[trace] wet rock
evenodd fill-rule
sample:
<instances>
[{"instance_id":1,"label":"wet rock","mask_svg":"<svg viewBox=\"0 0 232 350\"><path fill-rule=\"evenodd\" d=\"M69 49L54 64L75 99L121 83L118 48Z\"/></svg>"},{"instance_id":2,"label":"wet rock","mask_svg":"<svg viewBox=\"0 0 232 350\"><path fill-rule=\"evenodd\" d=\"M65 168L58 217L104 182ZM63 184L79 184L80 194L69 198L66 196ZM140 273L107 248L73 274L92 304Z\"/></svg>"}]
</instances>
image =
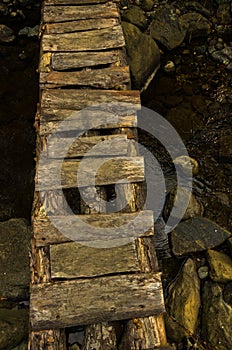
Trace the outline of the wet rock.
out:
<instances>
[{"instance_id":1,"label":"wet rock","mask_svg":"<svg viewBox=\"0 0 232 350\"><path fill-rule=\"evenodd\" d=\"M227 255L223 253L212 250L207 251L207 256L210 267L210 278L216 282L222 283L226 283L232 280L232 262L231 258Z\"/></svg>"},{"instance_id":2,"label":"wet rock","mask_svg":"<svg viewBox=\"0 0 232 350\"><path fill-rule=\"evenodd\" d=\"M209 270L208 266L203 266L199 268L197 272L198 272L198 276L200 279L204 279L204 278L208 277L209 271Z\"/></svg>"},{"instance_id":3,"label":"wet rock","mask_svg":"<svg viewBox=\"0 0 232 350\"><path fill-rule=\"evenodd\" d=\"M10 42L14 41L15 37L14 33L12 29L3 24L0 24L0 43L12 43Z\"/></svg>"},{"instance_id":4,"label":"wet rock","mask_svg":"<svg viewBox=\"0 0 232 350\"><path fill-rule=\"evenodd\" d=\"M154 0L142 0L141 2L141 6L144 11L151 11L154 5Z\"/></svg>"},{"instance_id":5,"label":"wet rock","mask_svg":"<svg viewBox=\"0 0 232 350\"><path fill-rule=\"evenodd\" d=\"M1 286L0 297L18 300L24 300L28 298L29 294L29 253L30 229L25 219L12 219L8 221L0 223L0 244L1 248L0 255L0 272Z\"/></svg>"},{"instance_id":6,"label":"wet rock","mask_svg":"<svg viewBox=\"0 0 232 350\"><path fill-rule=\"evenodd\" d=\"M224 242L228 238L232 235L230 232L224 229L212 221L208 219L198 217L200 218L193 218L180 223L176 228L172 231L171 236L172 252L177 256L187 255L186 254L199 252L216 247Z\"/></svg>"},{"instance_id":7,"label":"wet rock","mask_svg":"<svg viewBox=\"0 0 232 350\"><path fill-rule=\"evenodd\" d=\"M160 52L158 47L151 37L147 35L142 33L137 27L130 23L122 22L122 25L124 33L127 46L127 51L129 58L133 84L134 88L140 89L144 86L150 75L158 69L160 61Z\"/></svg>"},{"instance_id":8,"label":"wet rock","mask_svg":"<svg viewBox=\"0 0 232 350\"><path fill-rule=\"evenodd\" d=\"M208 345L215 349L222 350L227 350L231 349L232 343L231 339L232 329L232 310L231 306L227 304L223 298L223 292L222 287L215 282L209 281L205 283L203 290L203 304L202 327L203 337Z\"/></svg>"},{"instance_id":9,"label":"wet rock","mask_svg":"<svg viewBox=\"0 0 232 350\"><path fill-rule=\"evenodd\" d=\"M187 28L187 33L190 38L202 37L206 37L210 34L211 30L211 22L206 18L200 14L195 12L191 12L183 15L180 18L180 22L183 24L181 25Z\"/></svg>"},{"instance_id":10,"label":"wet rock","mask_svg":"<svg viewBox=\"0 0 232 350\"><path fill-rule=\"evenodd\" d=\"M25 27L20 30L18 34L19 36L24 35L28 37L38 37L39 33L39 25L34 26L36 27Z\"/></svg>"},{"instance_id":11,"label":"wet rock","mask_svg":"<svg viewBox=\"0 0 232 350\"><path fill-rule=\"evenodd\" d=\"M155 12L155 14L149 28L150 28L150 33L152 37L163 45L169 50L171 50L180 45L183 41L186 35L187 27L179 21L179 16L176 14L175 7L168 5L162 6L162 8Z\"/></svg>"},{"instance_id":12,"label":"wet rock","mask_svg":"<svg viewBox=\"0 0 232 350\"><path fill-rule=\"evenodd\" d=\"M192 259L188 259L178 277L175 282L173 282L169 289L169 294L166 301L166 307L167 315L166 320L167 334L170 339L174 341L180 342L184 337L194 333L196 328L198 316L200 305L200 283L197 275L194 261Z\"/></svg>"},{"instance_id":13,"label":"wet rock","mask_svg":"<svg viewBox=\"0 0 232 350\"><path fill-rule=\"evenodd\" d=\"M218 24L230 24L232 19L231 20L230 9L230 4L228 3L220 3L218 8L217 11L216 15Z\"/></svg>"},{"instance_id":14,"label":"wet rock","mask_svg":"<svg viewBox=\"0 0 232 350\"><path fill-rule=\"evenodd\" d=\"M28 324L29 314L27 310L18 310L0 309L0 350L11 349L21 343L23 339L27 337L28 331Z\"/></svg>"}]
</instances>

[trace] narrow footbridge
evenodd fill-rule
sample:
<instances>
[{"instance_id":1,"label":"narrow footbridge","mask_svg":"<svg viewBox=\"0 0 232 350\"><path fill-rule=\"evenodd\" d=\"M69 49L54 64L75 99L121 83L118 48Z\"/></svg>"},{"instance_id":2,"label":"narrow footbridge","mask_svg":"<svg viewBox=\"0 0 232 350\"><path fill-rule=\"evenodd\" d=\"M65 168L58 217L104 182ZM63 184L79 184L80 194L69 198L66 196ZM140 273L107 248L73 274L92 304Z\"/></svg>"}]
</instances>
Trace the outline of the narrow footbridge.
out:
<instances>
[{"instance_id":1,"label":"narrow footbridge","mask_svg":"<svg viewBox=\"0 0 232 350\"><path fill-rule=\"evenodd\" d=\"M137 111L141 108L139 91L130 90L130 73L126 55L124 38L121 26L118 3L105 0L44 0L41 25L40 84L40 101L35 123L37 134L37 163L33 213L32 217L33 235L31 246L30 334L29 349L67 350L66 328L85 325L84 350L132 350L161 348L168 350L163 319L164 305L161 279L154 247L153 212L143 208L145 195L144 182L144 160L138 153L136 145L137 135ZM119 333L118 320L123 322Z\"/></svg>"}]
</instances>

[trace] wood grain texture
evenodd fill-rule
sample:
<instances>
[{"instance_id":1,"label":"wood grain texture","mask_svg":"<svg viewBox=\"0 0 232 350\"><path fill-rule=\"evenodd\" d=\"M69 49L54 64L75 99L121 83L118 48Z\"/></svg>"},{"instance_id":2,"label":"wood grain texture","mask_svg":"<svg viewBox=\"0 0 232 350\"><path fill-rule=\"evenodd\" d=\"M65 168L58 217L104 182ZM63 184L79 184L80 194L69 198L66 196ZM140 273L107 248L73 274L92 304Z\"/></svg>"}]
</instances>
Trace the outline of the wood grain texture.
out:
<instances>
[{"instance_id":1,"label":"wood grain texture","mask_svg":"<svg viewBox=\"0 0 232 350\"><path fill-rule=\"evenodd\" d=\"M111 2L110 4L109 2L105 4L95 4L78 6L74 5L68 6L70 5L62 6L57 5L53 6L44 6L43 13L43 22L48 23L53 22L51 23L60 22L71 21L84 19L109 18L119 17L119 12L116 4Z\"/></svg>"},{"instance_id":2,"label":"wood grain texture","mask_svg":"<svg viewBox=\"0 0 232 350\"><path fill-rule=\"evenodd\" d=\"M61 330L49 329L51 330L39 331L31 332L28 346L28 350L67 350L67 346L65 329Z\"/></svg>"},{"instance_id":3,"label":"wood grain texture","mask_svg":"<svg viewBox=\"0 0 232 350\"><path fill-rule=\"evenodd\" d=\"M111 274L134 272L140 272L135 246L135 242L120 246L111 248L101 249L82 245L76 242L59 244L50 246L51 272L52 278L67 278L65 279L75 278L101 276Z\"/></svg>"},{"instance_id":4,"label":"wood grain texture","mask_svg":"<svg viewBox=\"0 0 232 350\"><path fill-rule=\"evenodd\" d=\"M45 5L81 5L92 4L96 4L105 3L109 1L110 0L46 0L44 1ZM118 0L114 0L113 2L119 2Z\"/></svg>"},{"instance_id":5,"label":"wood grain texture","mask_svg":"<svg viewBox=\"0 0 232 350\"><path fill-rule=\"evenodd\" d=\"M134 274L102 277L87 279L51 283L47 283L40 285L33 285L31 290L30 309L30 316L32 329L61 328L72 326L82 325L106 321L120 320L142 316L147 316L164 312L164 307L161 278L159 273L155 274L140 274Z\"/></svg>"},{"instance_id":6,"label":"wood grain texture","mask_svg":"<svg viewBox=\"0 0 232 350\"><path fill-rule=\"evenodd\" d=\"M120 63L120 53L117 49L115 50L106 51L98 52L84 52L62 53L55 53L55 52L51 54L51 65L53 70L60 71L75 69L86 67L90 67L102 65L112 64L119 65Z\"/></svg>"},{"instance_id":7,"label":"wood grain texture","mask_svg":"<svg viewBox=\"0 0 232 350\"><path fill-rule=\"evenodd\" d=\"M61 34L44 34L41 43L41 47L44 52L67 52L98 51L103 50L120 48L125 46L124 38L121 26L113 26L115 27L89 31Z\"/></svg>"},{"instance_id":8,"label":"wood grain texture","mask_svg":"<svg viewBox=\"0 0 232 350\"><path fill-rule=\"evenodd\" d=\"M80 71L76 72L60 72L40 73L40 84L41 88L51 88L69 86L73 85L83 87L92 87L100 89L115 89L124 90L129 83L130 77L129 66L123 67L113 67L98 69L84 69Z\"/></svg>"},{"instance_id":9,"label":"wood grain texture","mask_svg":"<svg viewBox=\"0 0 232 350\"><path fill-rule=\"evenodd\" d=\"M77 21L73 21L57 23L47 23L45 26L45 34L57 34L72 33L76 32L81 31L93 30L113 27L117 25L119 25L119 19L117 18L98 18L94 19L82 19Z\"/></svg>"},{"instance_id":10,"label":"wood grain texture","mask_svg":"<svg viewBox=\"0 0 232 350\"><path fill-rule=\"evenodd\" d=\"M51 244L62 243L70 241L87 242L89 247L92 241L93 242L92 246L97 246L100 242L96 242L101 239L103 243L114 239L118 239L121 242L128 238L134 239L140 236L150 236L154 234L153 227L153 215L152 211L142 211L138 217L138 213L132 213L124 214L120 213L106 214L98 214L63 216L55 216L51 218L56 225L55 227L46 216L39 216L34 218L33 223L33 228L37 247L44 246ZM104 228L100 230L95 231L94 228Z\"/></svg>"}]
</instances>

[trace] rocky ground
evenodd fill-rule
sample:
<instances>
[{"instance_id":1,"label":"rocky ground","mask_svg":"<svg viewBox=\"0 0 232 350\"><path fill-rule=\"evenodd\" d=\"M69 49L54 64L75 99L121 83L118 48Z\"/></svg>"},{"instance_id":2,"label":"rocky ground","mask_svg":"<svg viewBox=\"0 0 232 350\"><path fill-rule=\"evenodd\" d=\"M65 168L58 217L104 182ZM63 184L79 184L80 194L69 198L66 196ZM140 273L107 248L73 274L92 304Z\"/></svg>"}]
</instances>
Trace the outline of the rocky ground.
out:
<instances>
[{"instance_id":1,"label":"rocky ground","mask_svg":"<svg viewBox=\"0 0 232 350\"><path fill-rule=\"evenodd\" d=\"M231 1L216 0L194 1L121 0L121 11L134 88L142 90L143 105L153 109L166 118L180 134L190 154L194 168L194 187L188 209L182 221L168 237L162 230L173 205L176 195L174 168L167 153L154 139L143 132L140 133L140 140L159 160L169 185L163 216L156 225L157 236L156 242L159 259L163 272L164 289L166 300L166 322L169 341L177 350L208 349L230 350L232 346L232 237L231 191L232 181L232 118L231 114L232 94L231 78L232 64L232 18ZM36 71L39 51L38 34L41 0L3 0L0 5L0 49L1 89L0 134L2 170L0 174L0 249L0 350L23 350L27 348L29 261L30 215L33 191L35 135L33 126L38 96L38 77ZM185 177L184 159L178 159L178 165ZM70 337L70 343L76 342L75 337ZM181 196L185 195L186 189L182 188Z\"/></svg>"}]
</instances>

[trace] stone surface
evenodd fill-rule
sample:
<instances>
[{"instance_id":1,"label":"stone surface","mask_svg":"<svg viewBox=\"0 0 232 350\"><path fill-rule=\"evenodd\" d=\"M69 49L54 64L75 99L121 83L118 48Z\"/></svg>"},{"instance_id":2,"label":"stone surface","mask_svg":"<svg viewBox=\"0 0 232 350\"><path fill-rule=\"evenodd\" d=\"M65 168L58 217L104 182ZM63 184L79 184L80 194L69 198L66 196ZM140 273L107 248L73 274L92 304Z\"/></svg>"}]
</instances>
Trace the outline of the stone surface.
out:
<instances>
[{"instance_id":1,"label":"stone surface","mask_svg":"<svg viewBox=\"0 0 232 350\"><path fill-rule=\"evenodd\" d=\"M122 25L124 33L127 46L127 53L128 53L131 72L133 85L134 88L141 89L144 85L149 77L154 71L158 69L160 61L160 54L159 49L155 42L147 35L142 33L137 27L130 23L122 22Z\"/></svg>"},{"instance_id":2,"label":"stone surface","mask_svg":"<svg viewBox=\"0 0 232 350\"><path fill-rule=\"evenodd\" d=\"M200 283L197 274L194 261L192 259L188 259L179 275L175 281L171 285L169 289L169 294L166 301L167 321L166 325L167 327L167 334L170 339L174 341L180 342L184 337L194 333L196 328L198 316L200 305Z\"/></svg>"},{"instance_id":3,"label":"stone surface","mask_svg":"<svg viewBox=\"0 0 232 350\"><path fill-rule=\"evenodd\" d=\"M208 266L203 266L199 268L198 271L198 275L200 279L204 279L204 278L208 277L209 273L209 269Z\"/></svg>"},{"instance_id":4,"label":"stone surface","mask_svg":"<svg viewBox=\"0 0 232 350\"><path fill-rule=\"evenodd\" d=\"M147 26L147 20L145 15L143 11L140 7L133 5L132 5L126 10L122 10L121 12L121 16L122 20L133 24L135 25L142 30L146 30L145 29Z\"/></svg>"},{"instance_id":5,"label":"stone surface","mask_svg":"<svg viewBox=\"0 0 232 350\"><path fill-rule=\"evenodd\" d=\"M28 298L29 294L29 255L30 233L30 229L25 219L12 219L5 222L0 222L0 244L1 248L0 255L0 277L1 281L0 292L0 297L18 300L24 300Z\"/></svg>"},{"instance_id":6,"label":"stone surface","mask_svg":"<svg viewBox=\"0 0 232 350\"><path fill-rule=\"evenodd\" d=\"M30 37L37 37L39 34L39 25L34 26L36 27L25 27L20 30L18 34L19 35L24 35Z\"/></svg>"},{"instance_id":7,"label":"stone surface","mask_svg":"<svg viewBox=\"0 0 232 350\"><path fill-rule=\"evenodd\" d=\"M232 257L232 237L228 239L227 242L228 247L230 252L230 256Z\"/></svg>"},{"instance_id":8,"label":"stone surface","mask_svg":"<svg viewBox=\"0 0 232 350\"><path fill-rule=\"evenodd\" d=\"M168 5L162 6L162 8L155 12L155 14L149 28L150 28L150 32L152 37L163 45L169 50L171 50L180 45L183 41L186 35L187 27L180 22L177 13L176 15L175 7Z\"/></svg>"},{"instance_id":9,"label":"stone surface","mask_svg":"<svg viewBox=\"0 0 232 350\"><path fill-rule=\"evenodd\" d=\"M209 35L211 31L211 22L206 18L199 13L194 12L190 12L190 13L185 14L180 17L180 23L181 23L183 27L187 28L187 33L190 38L203 37L205 37Z\"/></svg>"},{"instance_id":10,"label":"stone surface","mask_svg":"<svg viewBox=\"0 0 232 350\"><path fill-rule=\"evenodd\" d=\"M228 238L232 235L230 232L224 229L212 221L205 218L193 218L180 223L171 233L171 237L172 251L176 256L180 256L185 255L191 253L199 252L216 247L224 242Z\"/></svg>"},{"instance_id":11,"label":"stone surface","mask_svg":"<svg viewBox=\"0 0 232 350\"><path fill-rule=\"evenodd\" d=\"M232 262L231 258L227 255L223 253L212 250L207 251L207 256L210 267L210 275L211 279L215 281L215 282L224 283L228 282L232 280Z\"/></svg>"},{"instance_id":12,"label":"stone surface","mask_svg":"<svg viewBox=\"0 0 232 350\"><path fill-rule=\"evenodd\" d=\"M151 11L154 5L154 0L142 0L141 3L141 8L145 11Z\"/></svg>"},{"instance_id":13,"label":"stone surface","mask_svg":"<svg viewBox=\"0 0 232 350\"><path fill-rule=\"evenodd\" d=\"M221 3L218 7L216 15L217 19L217 22L220 24L230 24L231 22L230 8L230 4L228 3Z\"/></svg>"},{"instance_id":14,"label":"stone surface","mask_svg":"<svg viewBox=\"0 0 232 350\"><path fill-rule=\"evenodd\" d=\"M14 33L12 29L3 24L0 24L0 43L11 43L15 38Z\"/></svg>"},{"instance_id":15,"label":"stone surface","mask_svg":"<svg viewBox=\"0 0 232 350\"><path fill-rule=\"evenodd\" d=\"M196 175L198 172L199 167L198 164L197 160L188 156L180 156L175 159L174 160L173 162L178 170L179 171L181 172L183 176L189 176Z\"/></svg>"},{"instance_id":16,"label":"stone surface","mask_svg":"<svg viewBox=\"0 0 232 350\"><path fill-rule=\"evenodd\" d=\"M232 310L231 306L227 304L223 298L223 292L222 287L215 282L207 281L204 286L203 291L203 313L202 318L203 336L205 340L208 345L215 349L222 350L230 350L232 347Z\"/></svg>"},{"instance_id":17,"label":"stone surface","mask_svg":"<svg viewBox=\"0 0 232 350\"><path fill-rule=\"evenodd\" d=\"M18 310L0 309L0 350L9 350L19 345L28 334L28 323L29 315L28 310L23 310L25 309ZM16 349L21 349L20 347Z\"/></svg>"}]
</instances>

